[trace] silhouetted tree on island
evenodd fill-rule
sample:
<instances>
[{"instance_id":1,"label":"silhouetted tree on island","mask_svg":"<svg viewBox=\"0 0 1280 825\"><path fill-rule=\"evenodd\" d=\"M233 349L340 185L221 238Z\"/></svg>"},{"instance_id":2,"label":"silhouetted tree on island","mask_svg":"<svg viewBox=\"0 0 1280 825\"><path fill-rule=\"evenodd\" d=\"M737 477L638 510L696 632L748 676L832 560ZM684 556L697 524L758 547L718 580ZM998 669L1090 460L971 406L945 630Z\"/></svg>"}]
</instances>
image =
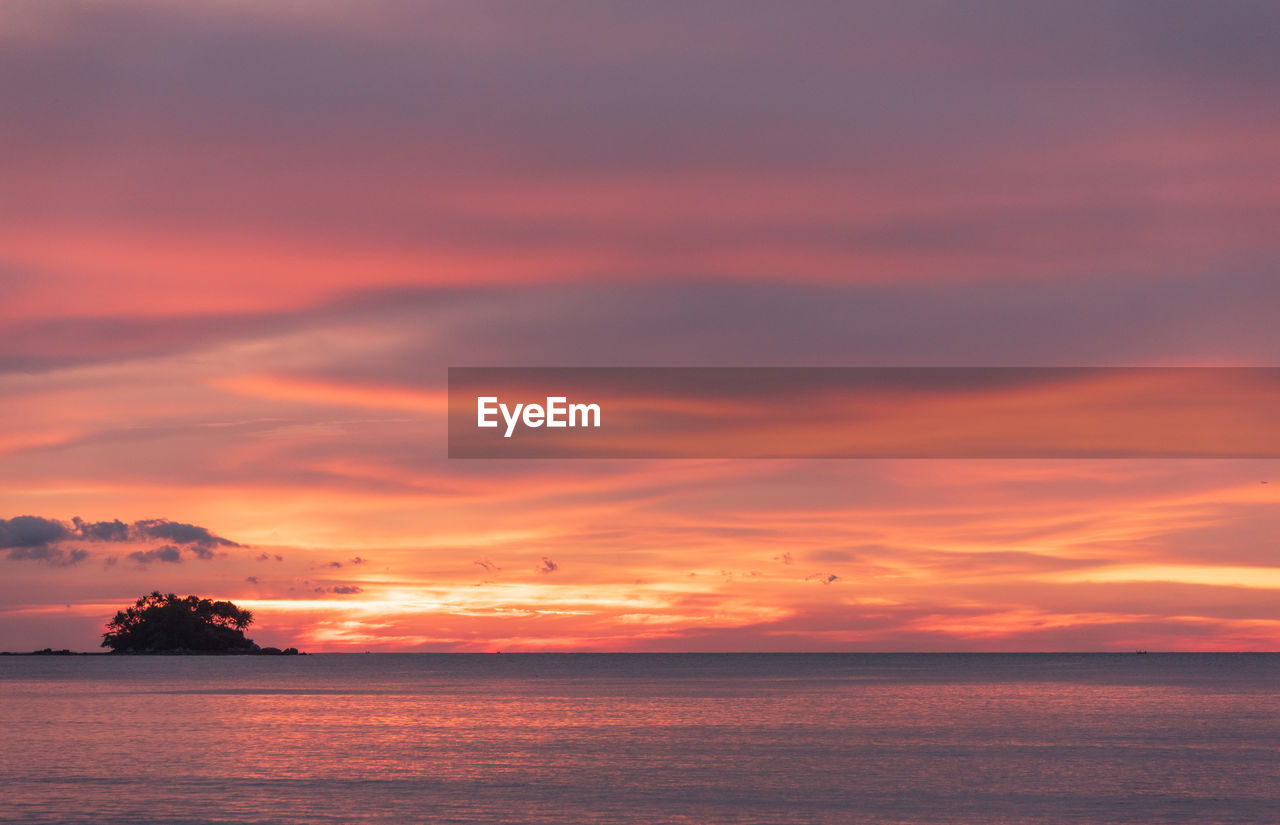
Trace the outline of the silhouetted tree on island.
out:
<instances>
[{"instance_id":1,"label":"silhouetted tree on island","mask_svg":"<svg viewBox=\"0 0 1280 825\"><path fill-rule=\"evenodd\" d=\"M192 595L184 598L156 591L138 599L133 606L118 612L107 625L107 631L103 636L102 646L111 648L113 652L155 652L178 651L207 652L255 652L260 649L242 631L255 621L251 612L240 608L228 601L213 601Z\"/></svg>"}]
</instances>

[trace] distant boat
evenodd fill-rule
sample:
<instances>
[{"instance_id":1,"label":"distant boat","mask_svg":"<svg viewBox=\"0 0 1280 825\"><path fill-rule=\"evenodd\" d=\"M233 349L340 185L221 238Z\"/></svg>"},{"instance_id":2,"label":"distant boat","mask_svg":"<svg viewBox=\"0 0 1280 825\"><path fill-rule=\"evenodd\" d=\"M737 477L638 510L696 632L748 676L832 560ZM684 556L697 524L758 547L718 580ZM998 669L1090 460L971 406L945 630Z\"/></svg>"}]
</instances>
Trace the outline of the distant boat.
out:
<instances>
[{"instance_id":1,"label":"distant boat","mask_svg":"<svg viewBox=\"0 0 1280 825\"><path fill-rule=\"evenodd\" d=\"M1134 652L1138 655L1143 655L1148 653L1148 651L1146 650L1141 650L1141 649Z\"/></svg>"}]
</instances>

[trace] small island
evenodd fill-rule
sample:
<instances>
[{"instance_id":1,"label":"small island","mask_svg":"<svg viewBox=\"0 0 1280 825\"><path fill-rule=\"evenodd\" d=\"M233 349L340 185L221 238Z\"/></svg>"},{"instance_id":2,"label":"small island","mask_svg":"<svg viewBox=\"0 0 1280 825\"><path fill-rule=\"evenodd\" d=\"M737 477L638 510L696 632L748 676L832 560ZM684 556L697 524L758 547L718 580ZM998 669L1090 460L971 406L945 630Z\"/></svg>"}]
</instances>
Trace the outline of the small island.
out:
<instances>
[{"instance_id":1,"label":"small island","mask_svg":"<svg viewBox=\"0 0 1280 825\"><path fill-rule=\"evenodd\" d=\"M252 612L238 607L230 601L216 601L191 595L184 597L155 591L134 601L134 605L118 612L108 624L101 645L118 654L232 654L299 655L297 648L260 647L244 635L244 630L255 621Z\"/></svg>"}]
</instances>

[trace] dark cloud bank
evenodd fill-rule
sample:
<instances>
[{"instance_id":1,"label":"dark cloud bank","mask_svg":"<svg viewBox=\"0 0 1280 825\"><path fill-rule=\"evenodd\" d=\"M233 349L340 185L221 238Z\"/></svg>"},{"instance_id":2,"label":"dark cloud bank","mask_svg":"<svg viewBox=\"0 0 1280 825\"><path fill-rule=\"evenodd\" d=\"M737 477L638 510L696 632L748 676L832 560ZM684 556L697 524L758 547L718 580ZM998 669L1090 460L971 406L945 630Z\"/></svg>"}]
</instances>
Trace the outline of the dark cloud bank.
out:
<instances>
[{"instance_id":1,"label":"dark cloud bank","mask_svg":"<svg viewBox=\"0 0 1280 825\"><path fill-rule=\"evenodd\" d=\"M110 543L159 541L164 543L152 549L131 552L126 557L141 564L156 562L177 563L189 557L207 560L213 558L217 548L235 548L243 545L217 535L205 527L162 519L137 520L129 525L119 520L88 522L76 517L69 522L28 515L21 515L8 519L0 519L0 548L10 560L42 562L51 566L67 566L81 562L90 556L89 551L77 545L81 543Z\"/></svg>"}]
</instances>

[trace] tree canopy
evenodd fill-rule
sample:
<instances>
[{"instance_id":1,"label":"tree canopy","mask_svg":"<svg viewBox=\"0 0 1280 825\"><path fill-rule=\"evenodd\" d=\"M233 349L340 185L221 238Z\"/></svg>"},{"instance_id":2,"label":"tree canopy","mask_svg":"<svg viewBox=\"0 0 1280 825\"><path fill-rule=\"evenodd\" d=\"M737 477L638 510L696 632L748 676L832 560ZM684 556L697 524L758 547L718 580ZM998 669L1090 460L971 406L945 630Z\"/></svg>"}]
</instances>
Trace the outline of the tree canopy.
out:
<instances>
[{"instance_id":1,"label":"tree canopy","mask_svg":"<svg viewBox=\"0 0 1280 825\"><path fill-rule=\"evenodd\" d=\"M256 645L243 632L255 619L250 611L239 608L230 601L213 601L192 595L185 597L155 591L136 600L133 606L118 612L108 624L101 646L111 648L113 652L137 652L190 651L209 652L258 650Z\"/></svg>"}]
</instances>

